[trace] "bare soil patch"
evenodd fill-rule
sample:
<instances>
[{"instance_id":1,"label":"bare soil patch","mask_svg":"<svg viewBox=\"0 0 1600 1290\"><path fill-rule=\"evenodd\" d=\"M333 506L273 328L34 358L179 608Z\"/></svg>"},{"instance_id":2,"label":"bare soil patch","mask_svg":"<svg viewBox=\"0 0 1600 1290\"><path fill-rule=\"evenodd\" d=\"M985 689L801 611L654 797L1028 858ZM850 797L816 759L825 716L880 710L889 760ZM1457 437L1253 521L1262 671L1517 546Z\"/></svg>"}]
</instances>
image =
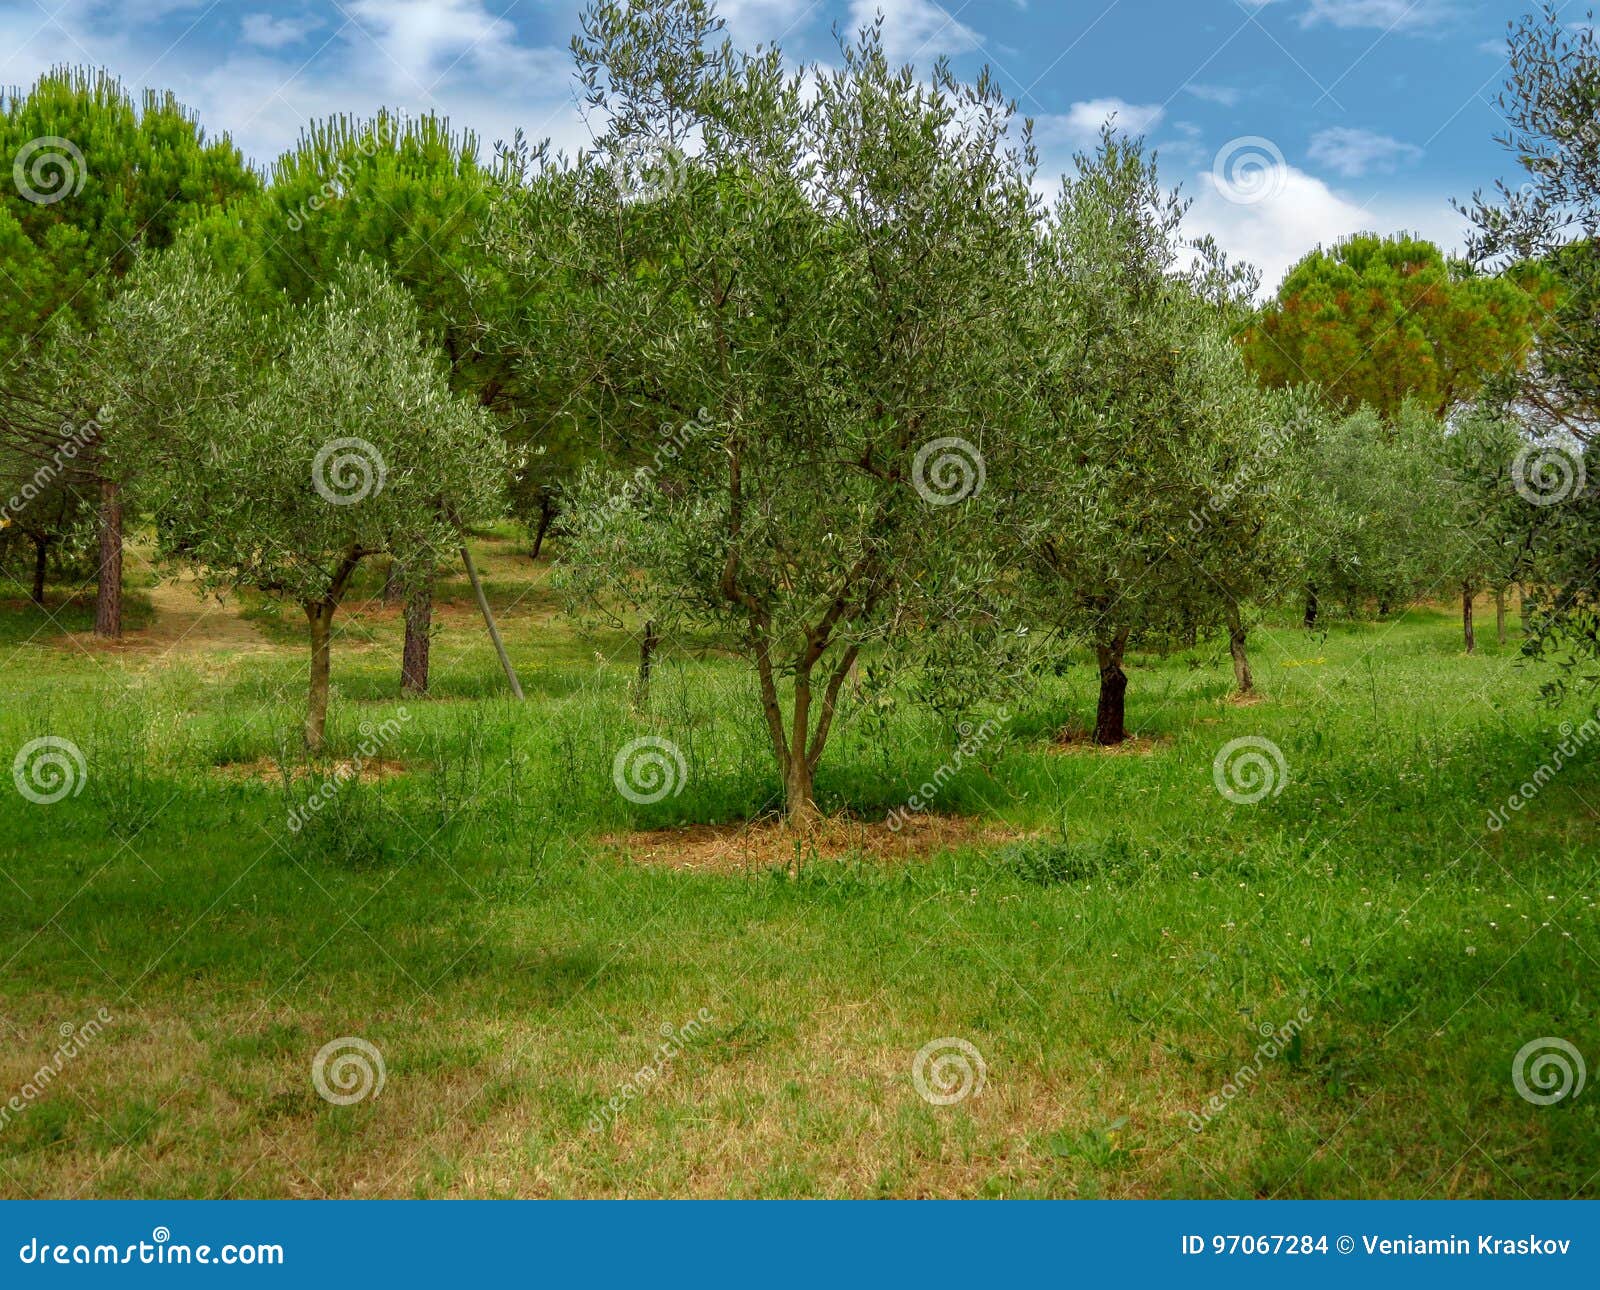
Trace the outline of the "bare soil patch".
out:
<instances>
[{"instance_id":1,"label":"bare soil patch","mask_svg":"<svg viewBox=\"0 0 1600 1290\"><path fill-rule=\"evenodd\" d=\"M104 640L89 632L65 633L60 644L96 653L115 654L183 654L221 650L256 652L274 648L256 626L241 616L234 598L202 595L190 575L157 583L146 592L153 611L147 627L126 629L119 640Z\"/></svg>"},{"instance_id":2,"label":"bare soil patch","mask_svg":"<svg viewBox=\"0 0 1600 1290\"><path fill-rule=\"evenodd\" d=\"M1001 844L1023 835L999 822L962 817L909 813L895 817L898 828L885 821L866 821L837 816L825 818L808 834L793 833L778 819L608 834L600 842L627 862L687 871L741 873L802 867L818 862L860 857L888 863L909 862L965 846Z\"/></svg>"},{"instance_id":3,"label":"bare soil patch","mask_svg":"<svg viewBox=\"0 0 1600 1290\"><path fill-rule=\"evenodd\" d=\"M1113 745L1100 745L1093 742L1093 731L1075 727L1067 727L1057 733L1050 744L1051 751L1060 754L1096 754L1110 756L1149 756L1165 748L1172 742L1169 736L1152 736L1131 734L1122 743Z\"/></svg>"}]
</instances>

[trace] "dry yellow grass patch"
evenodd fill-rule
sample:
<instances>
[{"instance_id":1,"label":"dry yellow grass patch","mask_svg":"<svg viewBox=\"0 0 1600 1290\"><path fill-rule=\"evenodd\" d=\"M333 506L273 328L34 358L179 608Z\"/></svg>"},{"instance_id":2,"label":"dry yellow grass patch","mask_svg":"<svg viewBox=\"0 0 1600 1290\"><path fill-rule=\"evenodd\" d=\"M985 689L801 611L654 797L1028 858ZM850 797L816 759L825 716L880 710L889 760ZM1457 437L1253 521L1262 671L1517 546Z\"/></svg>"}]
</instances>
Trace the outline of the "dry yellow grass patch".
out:
<instances>
[{"instance_id":1,"label":"dry yellow grass patch","mask_svg":"<svg viewBox=\"0 0 1600 1290\"><path fill-rule=\"evenodd\" d=\"M332 778L342 781L353 779L363 782L372 782L406 773L409 768L399 760L378 758L362 759L337 759L330 762L284 765L269 756L249 762L224 763L211 768L214 774L231 780L279 783L285 777L296 782L310 778Z\"/></svg>"},{"instance_id":2,"label":"dry yellow grass patch","mask_svg":"<svg viewBox=\"0 0 1600 1290\"><path fill-rule=\"evenodd\" d=\"M1235 707L1252 707L1257 706L1265 702L1265 697L1260 692L1254 691L1247 694L1233 692L1226 696L1223 701L1227 705Z\"/></svg>"},{"instance_id":3,"label":"dry yellow grass patch","mask_svg":"<svg viewBox=\"0 0 1600 1290\"><path fill-rule=\"evenodd\" d=\"M918 860L962 847L994 844L1013 840L1021 835L998 822L943 815L908 813L897 816L895 821L865 821L842 816L825 817L809 833L796 832L775 819L612 834L602 838L601 843L629 862L695 872L753 872L858 856L891 863Z\"/></svg>"},{"instance_id":4,"label":"dry yellow grass patch","mask_svg":"<svg viewBox=\"0 0 1600 1290\"><path fill-rule=\"evenodd\" d=\"M1050 746L1050 751L1061 754L1095 754L1111 756L1149 756L1167 747L1171 742L1170 736L1151 736L1131 734L1119 745L1099 745L1093 742L1092 731L1076 727L1066 727L1057 733Z\"/></svg>"}]
</instances>

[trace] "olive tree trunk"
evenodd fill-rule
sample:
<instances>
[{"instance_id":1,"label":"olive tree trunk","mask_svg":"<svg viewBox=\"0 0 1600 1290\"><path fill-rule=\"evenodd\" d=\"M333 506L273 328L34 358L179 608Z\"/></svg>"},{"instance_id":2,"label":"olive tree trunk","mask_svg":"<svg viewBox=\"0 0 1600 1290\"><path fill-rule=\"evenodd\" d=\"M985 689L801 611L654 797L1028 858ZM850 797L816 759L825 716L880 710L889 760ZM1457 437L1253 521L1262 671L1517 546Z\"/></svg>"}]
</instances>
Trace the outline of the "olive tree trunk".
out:
<instances>
[{"instance_id":1,"label":"olive tree trunk","mask_svg":"<svg viewBox=\"0 0 1600 1290\"><path fill-rule=\"evenodd\" d=\"M1235 675L1237 692L1242 695L1253 694L1253 679L1247 652L1247 633L1237 604L1230 599L1224 604L1229 638L1229 644Z\"/></svg>"},{"instance_id":2,"label":"olive tree trunk","mask_svg":"<svg viewBox=\"0 0 1600 1290\"><path fill-rule=\"evenodd\" d=\"M35 536L33 540L35 549L35 556L30 594L32 603L42 608L45 604L45 595L49 538L44 536Z\"/></svg>"},{"instance_id":3,"label":"olive tree trunk","mask_svg":"<svg viewBox=\"0 0 1600 1290\"><path fill-rule=\"evenodd\" d=\"M799 832L808 832L814 829L820 817L814 798L814 770L804 756L792 758L785 782L785 824L787 828Z\"/></svg>"},{"instance_id":4,"label":"olive tree trunk","mask_svg":"<svg viewBox=\"0 0 1600 1290\"><path fill-rule=\"evenodd\" d=\"M537 561L540 557L542 546L555 514L554 500L548 496L541 496L539 516L533 536L529 559Z\"/></svg>"},{"instance_id":5,"label":"olive tree trunk","mask_svg":"<svg viewBox=\"0 0 1600 1290\"><path fill-rule=\"evenodd\" d=\"M1124 630L1105 642L1097 643L1096 648L1099 671L1099 695L1093 741L1096 745L1107 746L1122 743L1126 738L1125 713L1125 698L1127 687L1127 678L1122 666L1128 635Z\"/></svg>"},{"instance_id":6,"label":"olive tree trunk","mask_svg":"<svg viewBox=\"0 0 1600 1290\"><path fill-rule=\"evenodd\" d=\"M1313 583L1307 586L1303 623L1306 630L1310 630L1315 627L1319 614L1319 602L1317 588Z\"/></svg>"},{"instance_id":7,"label":"olive tree trunk","mask_svg":"<svg viewBox=\"0 0 1600 1290\"><path fill-rule=\"evenodd\" d=\"M640 713L649 709L651 678L654 656L659 646L659 636L655 620L646 620L640 642L640 652L634 700L635 707Z\"/></svg>"},{"instance_id":8,"label":"olive tree trunk","mask_svg":"<svg viewBox=\"0 0 1600 1290\"><path fill-rule=\"evenodd\" d=\"M1462 583L1462 616L1465 651L1469 656L1475 652L1475 639L1473 613L1473 602L1474 596L1473 587L1468 583Z\"/></svg>"},{"instance_id":9,"label":"olive tree trunk","mask_svg":"<svg viewBox=\"0 0 1600 1290\"><path fill-rule=\"evenodd\" d=\"M1505 588L1501 587L1495 590L1496 627L1497 643L1503 647L1507 642L1507 600Z\"/></svg>"},{"instance_id":10,"label":"olive tree trunk","mask_svg":"<svg viewBox=\"0 0 1600 1290\"><path fill-rule=\"evenodd\" d=\"M331 627L337 602L325 600L306 603L304 607L308 620L311 648L308 704L304 727L304 736L307 749L311 754L321 754L325 744L325 728L329 697L331 653Z\"/></svg>"},{"instance_id":11,"label":"olive tree trunk","mask_svg":"<svg viewBox=\"0 0 1600 1290\"><path fill-rule=\"evenodd\" d=\"M331 632L333 620L352 575L364 556L373 553L353 546L345 555L330 579L327 594L319 600L301 602L308 620L311 653L307 710L304 725L304 737L307 750L312 755L321 754L325 745L325 727L329 698L331 663Z\"/></svg>"}]
</instances>

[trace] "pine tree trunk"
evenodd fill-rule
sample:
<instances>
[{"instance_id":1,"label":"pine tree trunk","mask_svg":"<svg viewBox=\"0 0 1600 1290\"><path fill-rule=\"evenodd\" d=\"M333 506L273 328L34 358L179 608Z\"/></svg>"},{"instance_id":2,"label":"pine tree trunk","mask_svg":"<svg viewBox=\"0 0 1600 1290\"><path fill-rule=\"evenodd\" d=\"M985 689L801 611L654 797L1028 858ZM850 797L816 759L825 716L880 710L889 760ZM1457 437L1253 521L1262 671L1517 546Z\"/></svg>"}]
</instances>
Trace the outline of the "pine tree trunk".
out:
<instances>
[{"instance_id":1,"label":"pine tree trunk","mask_svg":"<svg viewBox=\"0 0 1600 1290\"><path fill-rule=\"evenodd\" d=\"M1319 602L1317 588L1313 585L1308 585L1306 592L1306 599L1304 613L1304 626L1307 631L1315 627L1319 613Z\"/></svg>"},{"instance_id":2,"label":"pine tree trunk","mask_svg":"<svg viewBox=\"0 0 1600 1290\"><path fill-rule=\"evenodd\" d=\"M409 590L404 613L405 627L401 681L402 694L418 696L428 693L430 659L434 572L431 560L424 563L419 561L413 577L408 578Z\"/></svg>"},{"instance_id":3,"label":"pine tree trunk","mask_svg":"<svg viewBox=\"0 0 1600 1290\"><path fill-rule=\"evenodd\" d=\"M308 603L304 606L308 618L311 651L308 705L304 728L305 743L310 754L320 754L324 748L326 716L329 698L331 625L335 609L334 603L323 601Z\"/></svg>"},{"instance_id":4,"label":"pine tree trunk","mask_svg":"<svg viewBox=\"0 0 1600 1290\"><path fill-rule=\"evenodd\" d=\"M1497 642L1503 648L1507 642L1507 599L1504 587L1495 589L1496 622Z\"/></svg>"},{"instance_id":5,"label":"pine tree trunk","mask_svg":"<svg viewBox=\"0 0 1600 1290\"><path fill-rule=\"evenodd\" d=\"M1465 651L1469 656L1475 652L1475 641L1473 615L1473 589L1470 584L1462 583L1462 617L1465 647Z\"/></svg>"},{"instance_id":6,"label":"pine tree trunk","mask_svg":"<svg viewBox=\"0 0 1600 1290\"><path fill-rule=\"evenodd\" d=\"M1229 636L1229 644L1235 673L1237 692L1242 695L1253 694L1253 679L1247 653L1247 635L1238 607L1231 599L1224 604Z\"/></svg>"},{"instance_id":7,"label":"pine tree trunk","mask_svg":"<svg viewBox=\"0 0 1600 1290\"><path fill-rule=\"evenodd\" d=\"M1099 695L1093 740L1096 745L1106 746L1118 744L1126 739L1125 716L1125 697L1128 681L1122 665L1127 637L1123 632L1110 642L1096 645L1100 682Z\"/></svg>"},{"instance_id":8,"label":"pine tree trunk","mask_svg":"<svg viewBox=\"0 0 1600 1290\"><path fill-rule=\"evenodd\" d=\"M45 604L45 592L47 577L48 537L33 537L35 548L35 558L30 595L32 603L42 608Z\"/></svg>"},{"instance_id":9,"label":"pine tree trunk","mask_svg":"<svg viewBox=\"0 0 1600 1290\"><path fill-rule=\"evenodd\" d=\"M99 539L96 608L94 632L96 636L111 639L120 638L122 627L123 512L119 486L115 481L103 480L100 487Z\"/></svg>"},{"instance_id":10,"label":"pine tree trunk","mask_svg":"<svg viewBox=\"0 0 1600 1290\"><path fill-rule=\"evenodd\" d=\"M646 621L641 639L638 672L634 700L636 709L641 713L649 709L651 676L654 656L659 645L659 637L654 619Z\"/></svg>"}]
</instances>

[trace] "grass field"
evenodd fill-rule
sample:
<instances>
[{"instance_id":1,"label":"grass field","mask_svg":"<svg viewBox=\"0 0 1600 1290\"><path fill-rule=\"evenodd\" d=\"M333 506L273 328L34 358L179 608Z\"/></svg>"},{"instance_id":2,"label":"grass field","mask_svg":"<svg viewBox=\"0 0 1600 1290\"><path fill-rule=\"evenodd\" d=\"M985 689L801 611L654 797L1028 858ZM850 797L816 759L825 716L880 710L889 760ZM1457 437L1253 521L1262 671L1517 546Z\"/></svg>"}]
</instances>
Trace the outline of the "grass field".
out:
<instances>
[{"instance_id":1,"label":"grass field","mask_svg":"<svg viewBox=\"0 0 1600 1290\"><path fill-rule=\"evenodd\" d=\"M630 831L747 820L773 805L779 788L747 678L711 653L671 657L659 668L649 720L630 707L635 654L628 636L578 637L510 541L477 544L529 701L510 703L463 581L443 586L431 699L398 699L399 615L374 603L381 569L368 570L335 639L331 758L382 746L311 813L328 768L293 771L304 674L301 622L260 603L202 608L185 587L134 585L135 632L114 648L90 641L85 607L0 600L0 754L52 735L82 752L73 792L51 804L0 796L0 1105L0 1192L7 1196L1591 1196L1600 1192L1600 1099L1594 1089L1542 1106L1518 1094L1512 1061L1530 1040L1557 1036L1600 1063L1600 917L1595 904L1600 763L1585 746L1500 830L1486 821L1588 713L1540 706L1540 674L1481 628L1479 654L1464 656L1454 616L1428 609L1312 635L1285 624L1253 635L1260 704L1232 703L1225 648L1215 642L1131 668L1132 750L1103 753L1055 737L1092 716L1094 670L1081 659L1002 722L936 795L938 853L884 858L885 832L773 861L774 844L732 842L691 868L676 837L629 840ZM874 702L844 717L818 778L823 809L880 821L950 760L962 734L920 708ZM629 802L612 780L617 751L644 735L669 739L685 759L681 791L651 805ZM1286 768L1260 801L1219 793L1212 763L1226 743L1270 740ZM383 1082L349 1104L319 1095L312 1064L331 1040L368 1043L318 1075L338 1099L361 1063Z\"/></svg>"}]
</instances>

